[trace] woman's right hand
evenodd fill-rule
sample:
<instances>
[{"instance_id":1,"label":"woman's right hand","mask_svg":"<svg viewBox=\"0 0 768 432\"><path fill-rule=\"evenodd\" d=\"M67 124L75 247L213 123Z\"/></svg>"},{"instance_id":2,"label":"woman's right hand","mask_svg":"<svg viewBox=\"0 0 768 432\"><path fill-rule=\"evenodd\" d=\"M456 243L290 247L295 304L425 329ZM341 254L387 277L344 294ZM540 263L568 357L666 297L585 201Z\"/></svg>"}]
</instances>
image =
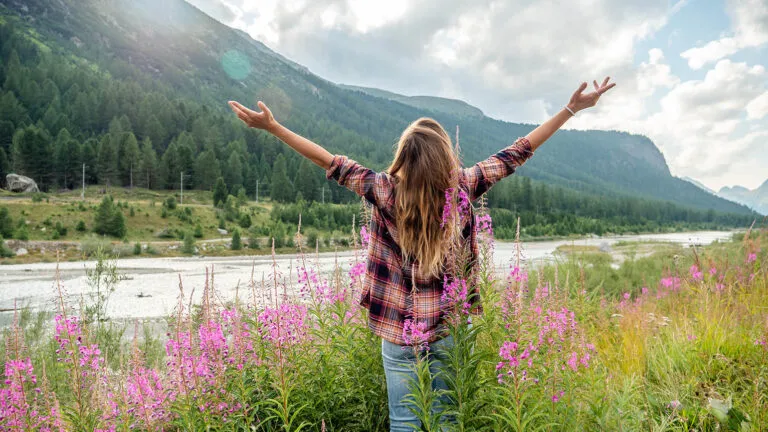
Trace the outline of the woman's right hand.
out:
<instances>
[{"instance_id":1,"label":"woman's right hand","mask_svg":"<svg viewBox=\"0 0 768 432\"><path fill-rule=\"evenodd\" d=\"M615 86L615 83L609 83L611 77L606 77L600 86L597 81L593 81L595 92L583 93L587 86L586 82L582 83L580 87L575 91L567 105L568 108L575 113L584 109L595 106L601 95Z\"/></svg>"},{"instance_id":2,"label":"woman's right hand","mask_svg":"<svg viewBox=\"0 0 768 432\"><path fill-rule=\"evenodd\" d=\"M268 131L272 131L278 124L269 108L264 103L260 101L257 104L262 112L257 112L250 109L235 101L229 101L228 103L233 111L248 127L260 129Z\"/></svg>"}]
</instances>

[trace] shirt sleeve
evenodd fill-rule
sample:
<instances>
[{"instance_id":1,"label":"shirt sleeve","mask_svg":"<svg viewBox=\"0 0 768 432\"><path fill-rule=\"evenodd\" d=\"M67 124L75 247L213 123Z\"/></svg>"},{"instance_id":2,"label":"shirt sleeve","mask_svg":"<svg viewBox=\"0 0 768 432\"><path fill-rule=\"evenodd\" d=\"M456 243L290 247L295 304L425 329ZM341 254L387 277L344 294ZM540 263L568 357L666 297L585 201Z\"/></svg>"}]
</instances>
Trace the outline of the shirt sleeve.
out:
<instances>
[{"instance_id":1,"label":"shirt sleeve","mask_svg":"<svg viewBox=\"0 0 768 432\"><path fill-rule=\"evenodd\" d=\"M330 166L326 171L326 177L330 180L334 180L340 185L352 191L365 199L372 204L377 206L385 201L391 190L391 183L388 176L383 173L378 173L361 165L355 161L348 158L345 156L337 155L334 156Z\"/></svg>"},{"instance_id":2,"label":"shirt sleeve","mask_svg":"<svg viewBox=\"0 0 768 432\"><path fill-rule=\"evenodd\" d=\"M487 159L467 168L463 169L463 174L471 200L475 200L481 196L491 188L494 184L515 172L516 168L523 165L529 158L533 156L533 151L530 142L525 138L518 138L516 142L493 155Z\"/></svg>"}]
</instances>

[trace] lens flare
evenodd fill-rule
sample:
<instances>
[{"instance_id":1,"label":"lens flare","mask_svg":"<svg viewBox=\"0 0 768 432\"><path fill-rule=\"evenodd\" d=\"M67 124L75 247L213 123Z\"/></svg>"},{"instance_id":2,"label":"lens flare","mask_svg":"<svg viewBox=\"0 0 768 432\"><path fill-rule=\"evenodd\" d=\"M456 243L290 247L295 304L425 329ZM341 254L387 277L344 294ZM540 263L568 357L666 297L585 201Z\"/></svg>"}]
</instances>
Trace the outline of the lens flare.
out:
<instances>
[{"instance_id":1,"label":"lens flare","mask_svg":"<svg viewBox=\"0 0 768 432\"><path fill-rule=\"evenodd\" d=\"M241 80L246 78L250 73L252 68L251 63L247 56L237 50L230 50L223 55L221 59L222 68L229 77L236 80Z\"/></svg>"}]
</instances>

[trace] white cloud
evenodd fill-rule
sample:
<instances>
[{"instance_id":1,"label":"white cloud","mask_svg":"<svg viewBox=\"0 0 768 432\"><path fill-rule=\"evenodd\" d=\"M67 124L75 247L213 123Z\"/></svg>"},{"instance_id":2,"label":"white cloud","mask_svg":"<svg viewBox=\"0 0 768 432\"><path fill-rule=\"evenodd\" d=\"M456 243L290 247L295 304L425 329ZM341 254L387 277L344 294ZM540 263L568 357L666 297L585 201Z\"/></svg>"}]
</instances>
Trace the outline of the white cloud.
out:
<instances>
[{"instance_id":1,"label":"white cloud","mask_svg":"<svg viewBox=\"0 0 768 432\"><path fill-rule=\"evenodd\" d=\"M518 122L541 122L562 106L579 83L609 75L619 84L595 109L580 114L568 127L624 130L648 135L663 151L674 174L692 176L715 188L735 178L752 187L765 180L765 171L755 170L755 158L745 158L739 153L764 145L768 127L764 120L768 113L768 78L764 66L723 60L736 49L763 44L768 38L767 2L763 0L732 0L728 6L733 25L730 35L685 53L692 66L710 68L702 80L682 80L668 64L664 50L652 48L638 65L635 52L638 42L647 40L687 3L681 0L670 7L668 0L577 0L569 2L546 0L533 3L522 0L413 0L364 1L352 0L192 0L198 3L224 3L234 8L237 17L228 24L247 30L250 34L323 77L336 82L377 87L406 94L427 94L462 99L479 107L490 116Z\"/></svg>"},{"instance_id":2,"label":"white cloud","mask_svg":"<svg viewBox=\"0 0 768 432\"><path fill-rule=\"evenodd\" d=\"M753 120L759 120L768 115L768 91L765 92L751 101L747 104L746 108L748 119Z\"/></svg>"},{"instance_id":3,"label":"white cloud","mask_svg":"<svg viewBox=\"0 0 768 432\"><path fill-rule=\"evenodd\" d=\"M681 56L687 60L689 65L693 69L699 69L708 64L729 56L738 52L745 48L758 47L768 42L768 3L764 0L731 0L727 3L733 25L734 35L711 41L700 47L695 47L682 52Z\"/></svg>"}]
</instances>

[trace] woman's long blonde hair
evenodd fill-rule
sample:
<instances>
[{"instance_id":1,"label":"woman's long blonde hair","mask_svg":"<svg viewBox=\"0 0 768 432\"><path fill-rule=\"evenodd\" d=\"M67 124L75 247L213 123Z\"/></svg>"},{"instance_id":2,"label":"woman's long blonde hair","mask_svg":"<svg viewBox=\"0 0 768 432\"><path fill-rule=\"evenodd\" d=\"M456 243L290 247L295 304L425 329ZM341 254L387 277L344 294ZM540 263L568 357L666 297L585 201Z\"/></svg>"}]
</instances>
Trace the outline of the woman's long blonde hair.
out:
<instances>
[{"instance_id":1,"label":"woman's long blonde hair","mask_svg":"<svg viewBox=\"0 0 768 432\"><path fill-rule=\"evenodd\" d=\"M444 229L441 225L446 189L455 188L459 163L452 147L450 137L438 122L430 118L420 118L407 127L401 135L393 162L387 172L396 179L395 194L396 201L395 216L400 248L406 257L418 260L420 275L436 277L440 275L447 250L447 244L449 237L449 229Z\"/></svg>"}]
</instances>

